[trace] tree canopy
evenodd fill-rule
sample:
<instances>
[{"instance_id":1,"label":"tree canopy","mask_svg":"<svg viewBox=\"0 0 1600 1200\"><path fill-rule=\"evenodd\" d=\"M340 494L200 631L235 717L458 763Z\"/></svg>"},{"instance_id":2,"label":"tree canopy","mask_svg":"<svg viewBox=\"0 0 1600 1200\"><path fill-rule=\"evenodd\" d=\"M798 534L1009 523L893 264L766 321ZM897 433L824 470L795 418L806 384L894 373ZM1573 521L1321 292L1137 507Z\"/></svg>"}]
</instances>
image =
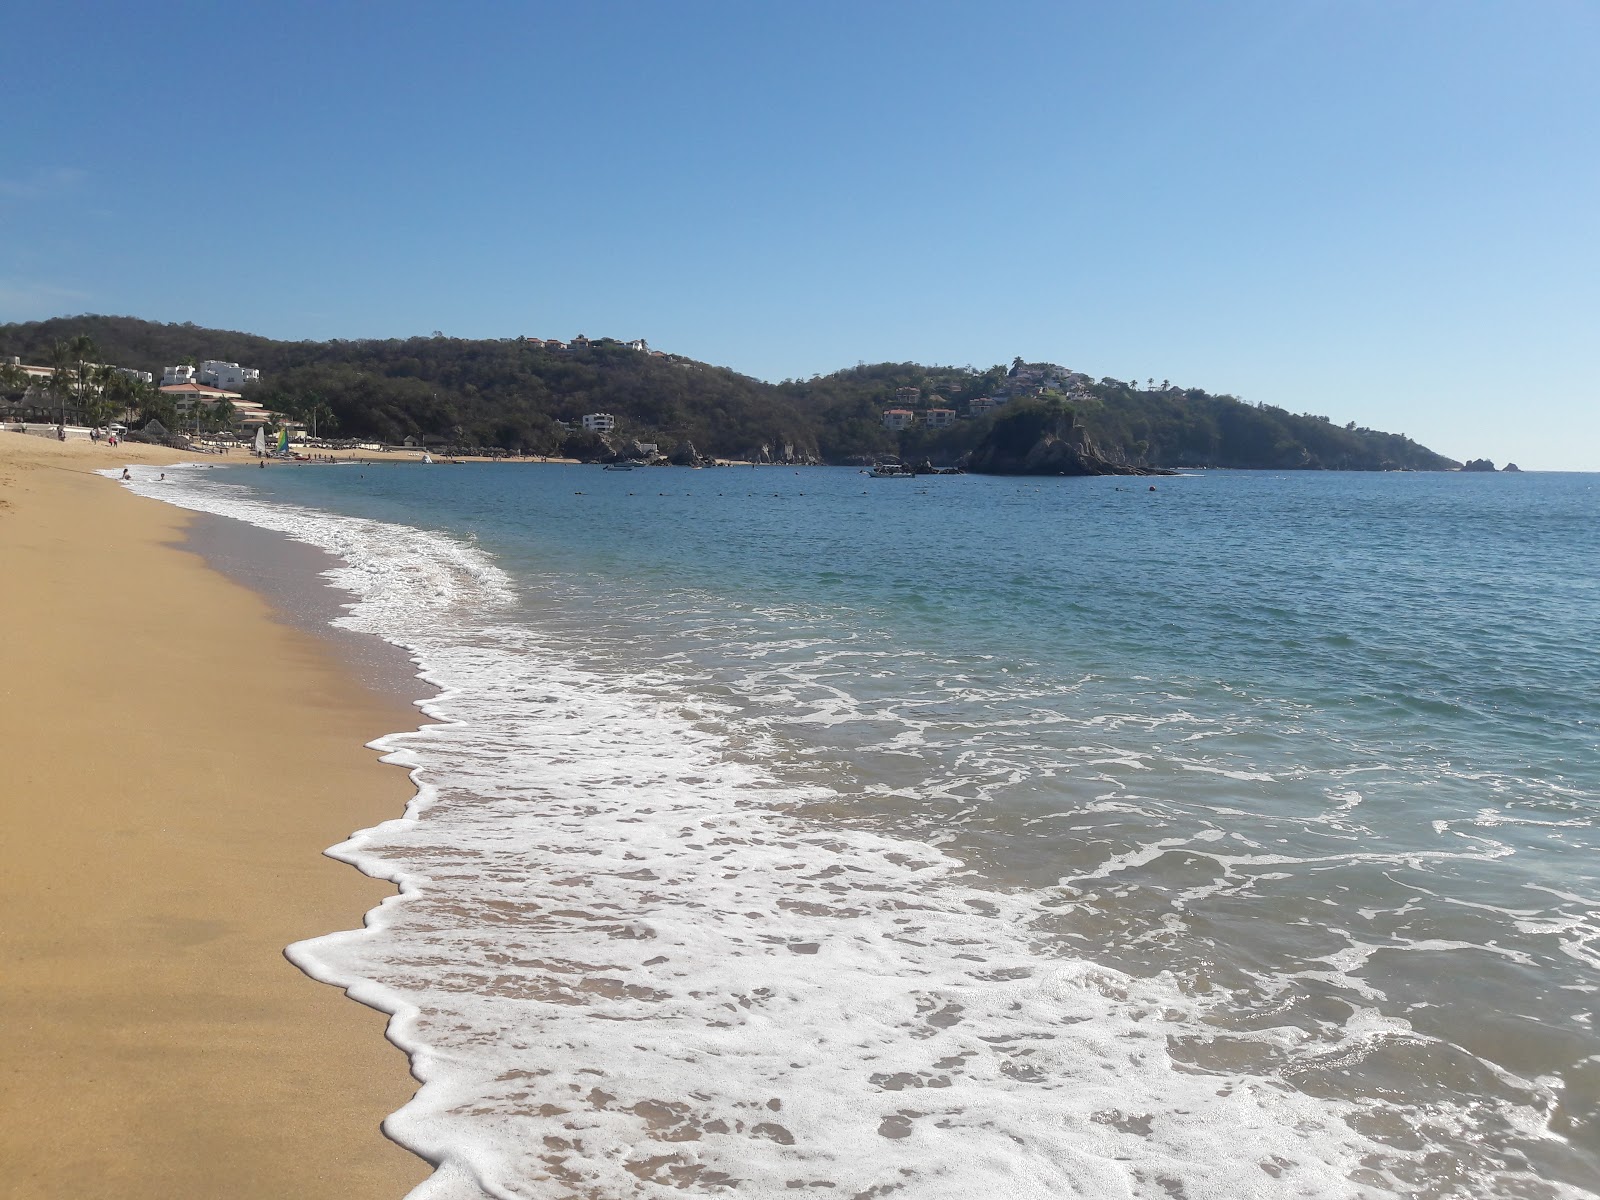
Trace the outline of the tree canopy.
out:
<instances>
[{"instance_id":1,"label":"tree canopy","mask_svg":"<svg viewBox=\"0 0 1600 1200\"><path fill-rule=\"evenodd\" d=\"M78 316L0 326L0 353L47 365L59 359L81 393L87 381L67 347L92 345L102 362L158 373L167 365L217 358L259 368L263 382L246 390L249 398L350 437L399 442L409 437L548 454L590 443L574 432L583 414L607 411L617 418L616 436L658 443L665 451L689 441L703 454L850 462L888 454L953 463L985 437L994 419L979 400L1037 398L1065 403L1107 459L1134 465L1342 469L1445 469L1457 464L1406 438L1189 388L1082 377L1057 366L1022 361L981 368L898 363L860 364L831 374L773 384L688 358L639 350L614 339L577 340L563 349L536 339L462 339L440 336L379 340L281 341L244 333L110 316ZM883 428L883 411L909 406L920 418L902 432ZM946 410L945 425L927 420L929 410ZM155 412L160 402L145 392L142 401Z\"/></svg>"}]
</instances>

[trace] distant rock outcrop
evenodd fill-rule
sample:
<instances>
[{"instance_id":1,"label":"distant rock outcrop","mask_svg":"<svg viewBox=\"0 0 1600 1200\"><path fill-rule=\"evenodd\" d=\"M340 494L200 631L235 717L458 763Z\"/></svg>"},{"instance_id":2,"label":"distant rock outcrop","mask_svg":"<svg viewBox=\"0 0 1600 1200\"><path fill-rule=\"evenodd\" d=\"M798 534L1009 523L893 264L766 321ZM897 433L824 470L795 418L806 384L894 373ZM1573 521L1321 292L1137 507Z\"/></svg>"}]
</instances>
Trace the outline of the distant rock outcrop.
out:
<instances>
[{"instance_id":1,"label":"distant rock outcrop","mask_svg":"<svg viewBox=\"0 0 1600 1200\"><path fill-rule=\"evenodd\" d=\"M1130 465L1109 460L1097 447L1070 409L1051 403L1030 403L1009 405L1009 410L996 417L988 435L959 464L971 473L1002 475L1053 475L1060 476L1129 475L1168 475L1176 473L1165 469Z\"/></svg>"},{"instance_id":2,"label":"distant rock outcrop","mask_svg":"<svg viewBox=\"0 0 1600 1200\"><path fill-rule=\"evenodd\" d=\"M1493 472L1497 469L1491 460L1484 458L1484 459L1469 460L1459 469L1463 472Z\"/></svg>"},{"instance_id":3,"label":"distant rock outcrop","mask_svg":"<svg viewBox=\"0 0 1600 1200\"><path fill-rule=\"evenodd\" d=\"M1508 463L1501 469L1502 473L1520 473L1520 468L1514 463Z\"/></svg>"}]
</instances>

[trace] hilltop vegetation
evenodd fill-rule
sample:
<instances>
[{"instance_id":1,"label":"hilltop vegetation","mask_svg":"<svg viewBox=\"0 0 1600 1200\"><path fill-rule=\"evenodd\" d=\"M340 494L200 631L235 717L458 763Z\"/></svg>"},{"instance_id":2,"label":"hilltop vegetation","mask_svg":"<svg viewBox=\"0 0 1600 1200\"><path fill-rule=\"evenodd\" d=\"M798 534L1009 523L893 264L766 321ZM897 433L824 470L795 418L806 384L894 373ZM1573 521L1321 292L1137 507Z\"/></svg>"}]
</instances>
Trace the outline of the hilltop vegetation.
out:
<instances>
[{"instance_id":1,"label":"hilltop vegetation","mask_svg":"<svg viewBox=\"0 0 1600 1200\"><path fill-rule=\"evenodd\" d=\"M432 442L590 456L605 452L597 437L568 430L586 413L609 412L617 417L617 442L635 438L669 449L691 441L699 452L718 456L848 462L894 453L910 461L954 462L987 438L999 416L1021 404L1064 405L1106 461L1132 466L1207 466L1314 469L1446 469L1457 464L1405 438L1193 389L1086 377L1046 364L1013 363L983 369L906 363L863 365L822 376L771 384L722 368L604 338L560 350L531 339L470 340L446 337L289 343L248 334L120 317L84 316L0 326L0 354L46 364L56 343L87 334L104 362L154 372L186 360L221 359L259 368L263 379L249 398L290 415L317 410L340 436L398 442L409 436ZM882 412L891 407L913 408L922 419L898 433L883 428ZM928 409L948 409L959 417L942 429L926 424ZM991 415L973 415L986 397L1003 397L1007 404ZM162 399L148 393L142 400L150 415L162 416Z\"/></svg>"},{"instance_id":2,"label":"hilltop vegetation","mask_svg":"<svg viewBox=\"0 0 1600 1200\"><path fill-rule=\"evenodd\" d=\"M1368 470L1399 469L1450 470L1459 464L1403 436L1331 422L1327 417L1292 413L1276 406L1247 404L1231 396L1152 382L1146 387L1105 377L1097 382L1045 363L1023 363L1019 358L1010 367L974 368L926 367L913 363L865 365L805 381L785 381L777 390L814 421L823 455L831 462L866 453L895 453L907 460L953 461L986 440L995 422L1029 404L1069 410L1100 455L1110 462L1129 466ZM914 386L922 393L918 403L950 407L964 413L978 397L1010 394L1006 406L983 418L933 430L922 424L897 434L881 427L882 410L897 405L896 390ZM1057 383L1017 382L1020 377Z\"/></svg>"}]
</instances>

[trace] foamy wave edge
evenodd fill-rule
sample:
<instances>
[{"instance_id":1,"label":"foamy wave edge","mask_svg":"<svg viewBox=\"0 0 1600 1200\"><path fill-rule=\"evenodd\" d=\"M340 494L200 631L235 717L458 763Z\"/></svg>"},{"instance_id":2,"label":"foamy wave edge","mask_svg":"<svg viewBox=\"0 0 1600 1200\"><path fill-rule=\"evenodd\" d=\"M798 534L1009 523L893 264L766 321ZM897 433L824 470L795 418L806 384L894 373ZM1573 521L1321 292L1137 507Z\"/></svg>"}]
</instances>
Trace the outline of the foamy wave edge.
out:
<instances>
[{"instance_id":1,"label":"foamy wave edge","mask_svg":"<svg viewBox=\"0 0 1600 1200\"><path fill-rule=\"evenodd\" d=\"M421 1089L384 1129L439 1169L412 1197L520 1196L535 1178L587 1194L655 1196L734 1185L753 1196L835 1185L870 1196L908 1185L917 1197L1108 1195L1198 1196L1367 1195L1408 1190L1384 1165L1405 1156L1349 1130L1361 1106L1313 1098L1261 1077L1182 1073L1165 1054L1167 1033L1202 1026L1205 1003L1165 977L1139 981L1097 965L1038 957L1024 934L1038 901L968 888L951 878L960 866L932 846L873 835L818 833L782 814L783 786L749 767L734 767L693 723L629 711L628 698L558 661L536 637L488 646L452 642L448 620L507 606L513 583L483 552L442 534L251 498L246 490L185 470L160 483L138 471L129 488L179 506L242 520L332 552L344 562L326 577L355 598L340 624L402 647L441 694L418 706L439 724L389 735L370 744L410 770L418 792L400 818L357 834L328 853L401 888L367 917L365 927L297 943L288 954L304 971L391 1015L389 1038L409 1054ZM539 655L539 676L557 681L554 720L569 723L596 716L585 689L602 693L610 720L637 719L626 761L651 780L671 816L645 834L620 828L642 810L614 805L604 829L656 854L626 858L680 873L628 893L621 862L582 860L597 832L591 810L563 822L559 809L628 784L613 773L566 772L538 853L511 848L519 863L590 872L601 881L548 880L539 898L598 907L631 901L635 913L584 914L564 928L536 928L525 951L606 950L609 960L586 978L628 980L606 1005L548 996L476 997L548 1035L492 1045L478 1057L425 1036L438 1021L440 991L404 992L360 971L385 936L403 940L406 911L429 896L430 877L402 870L376 846L412 838L454 782L430 777L449 742L504 734L465 678L497 656ZM736 946L738 966L621 954L607 939L712 956ZM732 1020L743 1039L710 1037L703 996L739 998ZM525 799L524 789L486 778L472 781L490 804ZM555 1116L516 1111L547 1094L573 1102ZM763 913L735 911L761 901L785 918L774 942ZM509 1034L504 1012L478 1010L478 1028ZM1370 1037L1405 1036L1404 1025L1372 1015ZM673 838L692 826L708 830L691 856ZM476 950L467 929L424 944ZM627 1028L634 1045L621 1051L595 1029ZM729 881L721 863L732 854L755 881ZM868 932L838 933L844 910ZM1295 1041L1299 1032L1266 1030L1263 1041ZM845 996L818 985L820 976L844 980ZM828 889L830 873L851 879L845 891ZM514 983L549 977L546 962ZM465 958L451 966L469 975L481 965Z\"/></svg>"}]
</instances>

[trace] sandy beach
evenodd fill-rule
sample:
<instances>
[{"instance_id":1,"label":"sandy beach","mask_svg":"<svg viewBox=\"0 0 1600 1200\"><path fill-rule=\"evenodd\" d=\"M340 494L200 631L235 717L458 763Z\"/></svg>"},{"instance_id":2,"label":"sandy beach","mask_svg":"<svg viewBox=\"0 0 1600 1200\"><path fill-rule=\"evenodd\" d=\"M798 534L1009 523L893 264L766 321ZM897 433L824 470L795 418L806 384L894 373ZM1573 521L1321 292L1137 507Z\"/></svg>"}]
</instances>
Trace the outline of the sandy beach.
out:
<instances>
[{"instance_id":1,"label":"sandy beach","mask_svg":"<svg viewBox=\"0 0 1600 1200\"><path fill-rule=\"evenodd\" d=\"M275 618L266 601L177 547L187 519L179 510L131 495L91 472L132 462L169 463L186 456L160 447L89 445L0 432L0 787L6 829L0 852L0 1020L7 1044L0 1074L0 1153L6 1197L400 1197L427 1175L428 1166L383 1137L378 1124L415 1090L403 1055L383 1039L385 1017L302 975L281 953L289 942L357 924L391 889L321 854L353 830L399 815L412 790L401 769L380 765L364 742L417 720L411 708L358 686L318 639Z\"/></svg>"}]
</instances>

